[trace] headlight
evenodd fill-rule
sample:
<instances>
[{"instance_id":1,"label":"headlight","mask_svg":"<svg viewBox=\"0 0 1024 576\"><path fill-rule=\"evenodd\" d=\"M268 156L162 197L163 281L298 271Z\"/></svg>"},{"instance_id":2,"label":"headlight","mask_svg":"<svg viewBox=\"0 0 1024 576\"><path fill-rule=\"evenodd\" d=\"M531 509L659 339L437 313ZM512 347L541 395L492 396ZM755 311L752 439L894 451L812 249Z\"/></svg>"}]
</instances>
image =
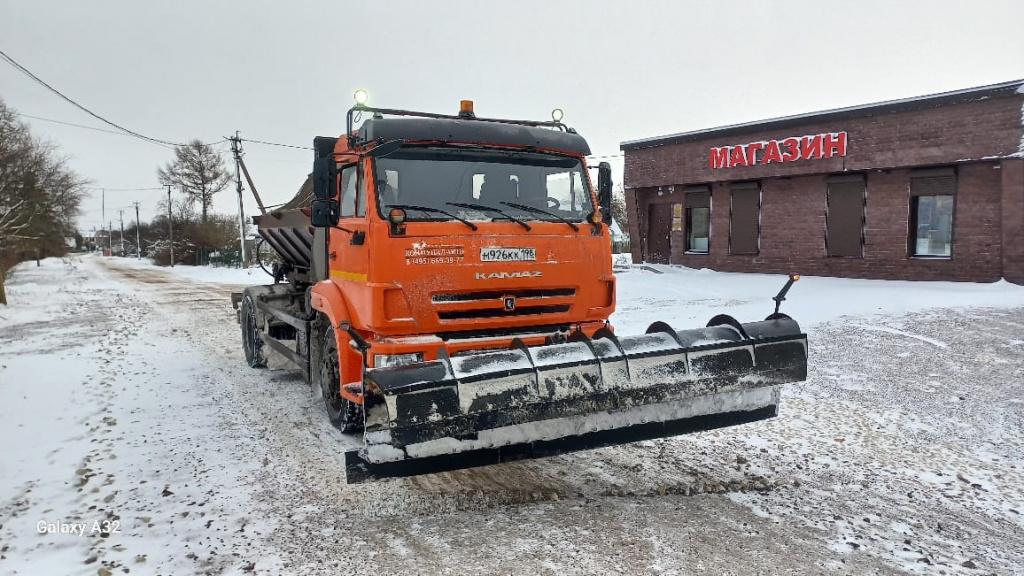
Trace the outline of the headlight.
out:
<instances>
[{"instance_id":1,"label":"headlight","mask_svg":"<svg viewBox=\"0 0 1024 576\"><path fill-rule=\"evenodd\" d=\"M423 360L423 353L419 352L415 353L393 354L374 354L374 368L386 368L419 362Z\"/></svg>"}]
</instances>

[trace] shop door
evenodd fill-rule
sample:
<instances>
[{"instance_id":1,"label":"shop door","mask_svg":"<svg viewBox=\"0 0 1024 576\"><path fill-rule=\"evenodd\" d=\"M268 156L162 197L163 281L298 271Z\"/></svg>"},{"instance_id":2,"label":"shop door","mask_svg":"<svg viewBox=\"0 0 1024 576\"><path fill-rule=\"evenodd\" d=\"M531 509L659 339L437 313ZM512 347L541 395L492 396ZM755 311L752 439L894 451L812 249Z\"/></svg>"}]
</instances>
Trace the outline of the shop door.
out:
<instances>
[{"instance_id":1,"label":"shop door","mask_svg":"<svg viewBox=\"0 0 1024 576\"><path fill-rule=\"evenodd\" d=\"M671 204L649 204L649 211L647 237L647 251L645 257L645 262L668 264L671 251L670 235L672 219Z\"/></svg>"}]
</instances>

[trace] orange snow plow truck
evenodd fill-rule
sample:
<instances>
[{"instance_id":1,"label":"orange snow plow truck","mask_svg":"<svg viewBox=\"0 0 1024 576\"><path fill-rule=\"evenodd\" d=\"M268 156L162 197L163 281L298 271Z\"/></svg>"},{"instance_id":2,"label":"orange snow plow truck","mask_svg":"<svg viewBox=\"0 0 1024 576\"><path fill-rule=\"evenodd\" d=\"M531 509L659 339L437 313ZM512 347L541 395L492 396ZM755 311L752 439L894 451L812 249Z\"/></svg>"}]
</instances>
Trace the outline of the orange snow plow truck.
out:
<instances>
[{"instance_id":1,"label":"orange snow plow truck","mask_svg":"<svg viewBox=\"0 0 1024 576\"><path fill-rule=\"evenodd\" d=\"M476 118L470 102L464 101L457 116L355 106L348 112L346 133L340 138L316 137L313 174L294 199L284 206L254 218L260 235L280 256L271 285L249 287L232 297L241 325L245 357L250 367L264 367L271 352L295 364L323 397L329 420L345 433L362 435L359 448L345 452L348 483L450 470L663 437L757 421L776 416L782 384L806 379L808 342L795 321L777 310L797 275L790 276L767 320L743 323L723 314L713 317L706 327L679 331L659 321L641 335L616 336L608 320L615 307L616 279L612 272L610 235L611 169L601 162L595 191L585 158L592 153L583 137L559 121L543 122Z\"/></svg>"}]
</instances>

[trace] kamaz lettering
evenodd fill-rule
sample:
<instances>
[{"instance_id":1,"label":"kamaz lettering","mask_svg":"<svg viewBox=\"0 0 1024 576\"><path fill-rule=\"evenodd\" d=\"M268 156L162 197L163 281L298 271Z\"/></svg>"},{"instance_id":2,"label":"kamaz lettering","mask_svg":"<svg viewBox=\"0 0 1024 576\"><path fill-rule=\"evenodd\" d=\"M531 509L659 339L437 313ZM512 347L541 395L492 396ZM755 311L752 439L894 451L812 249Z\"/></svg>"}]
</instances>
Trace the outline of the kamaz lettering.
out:
<instances>
[{"instance_id":1,"label":"kamaz lettering","mask_svg":"<svg viewBox=\"0 0 1024 576\"><path fill-rule=\"evenodd\" d=\"M479 280L486 279L526 278L535 278L543 276L541 271L523 271L521 272L502 272L482 273L484 272L475 273L475 279Z\"/></svg>"}]
</instances>

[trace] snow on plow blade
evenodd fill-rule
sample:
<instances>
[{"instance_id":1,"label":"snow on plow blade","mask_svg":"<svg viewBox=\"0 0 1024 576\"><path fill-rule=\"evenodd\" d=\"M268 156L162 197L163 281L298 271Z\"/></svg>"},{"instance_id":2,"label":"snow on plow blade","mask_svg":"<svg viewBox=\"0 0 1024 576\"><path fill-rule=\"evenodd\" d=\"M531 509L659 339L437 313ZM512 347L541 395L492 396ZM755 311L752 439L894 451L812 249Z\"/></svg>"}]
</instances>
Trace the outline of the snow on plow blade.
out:
<instances>
[{"instance_id":1,"label":"snow on plow blade","mask_svg":"<svg viewBox=\"0 0 1024 576\"><path fill-rule=\"evenodd\" d=\"M563 344L515 348L389 368L366 370L367 385L365 447L346 453L347 482L352 483L377 478L414 475L484 465L700 431L765 419L776 415L781 384L805 380L807 368L807 341L796 322L781 314L769 320L742 325L727 316L717 316L707 328L677 332L659 321L643 335L618 338L608 331L597 332L594 339L578 338Z\"/></svg>"}]
</instances>

